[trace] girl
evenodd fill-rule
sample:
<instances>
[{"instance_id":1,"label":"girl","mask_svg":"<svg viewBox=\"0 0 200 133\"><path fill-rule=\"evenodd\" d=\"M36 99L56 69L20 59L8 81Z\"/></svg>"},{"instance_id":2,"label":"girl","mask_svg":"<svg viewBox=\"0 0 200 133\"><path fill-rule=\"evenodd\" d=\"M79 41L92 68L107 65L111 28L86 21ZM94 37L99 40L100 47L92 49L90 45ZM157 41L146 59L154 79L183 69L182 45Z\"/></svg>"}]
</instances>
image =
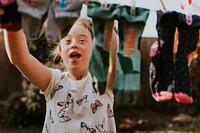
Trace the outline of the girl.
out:
<instances>
[{"instance_id":1,"label":"girl","mask_svg":"<svg viewBox=\"0 0 200 133\"><path fill-rule=\"evenodd\" d=\"M28 80L38 87L44 95L46 100L46 116L42 133L96 133L115 133L116 129L113 108L114 97L113 93L113 89L115 77L116 67L117 41L117 36L115 32L113 32L112 39L112 43L110 53L110 63L105 93L101 95L94 88L92 84L93 81L89 73L89 63L93 45L93 34L90 21L84 19L78 19L74 24L67 35L61 40L58 46L58 53L67 69L67 72L61 72L61 70L49 68L42 64L30 54L27 45L26 38L22 30L14 32L4 30L4 37L7 53L12 64L14 64Z\"/></svg>"}]
</instances>

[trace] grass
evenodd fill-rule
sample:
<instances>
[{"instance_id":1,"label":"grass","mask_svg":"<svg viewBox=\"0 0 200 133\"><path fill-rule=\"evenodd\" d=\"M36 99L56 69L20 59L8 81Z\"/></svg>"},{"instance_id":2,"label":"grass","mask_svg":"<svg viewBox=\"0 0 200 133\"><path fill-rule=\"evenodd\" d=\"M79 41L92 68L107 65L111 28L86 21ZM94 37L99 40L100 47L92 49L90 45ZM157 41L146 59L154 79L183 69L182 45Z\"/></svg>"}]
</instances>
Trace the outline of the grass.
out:
<instances>
[{"instance_id":1,"label":"grass","mask_svg":"<svg viewBox=\"0 0 200 133\"><path fill-rule=\"evenodd\" d=\"M31 127L20 127L16 128L12 127L6 127L0 128L0 133L41 133L42 131L42 127L38 126L33 126Z\"/></svg>"},{"instance_id":2,"label":"grass","mask_svg":"<svg viewBox=\"0 0 200 133\"><path fill-rule=\"evenodd\" d=\"M0 133L41 133L41 130L33 129L35 130L31 129L8 129L4 130L0 130Z\"/></svg>"},{"instance_id":3,"label":"grass","mask_svg":"<svg viewBox=\"0 0 200 133\"><path fill-rule=\"evenodd\" d=\"M137 129L137 127L129 129L122 129L118 130L118 133L199 133L200 131L200 123L198 124L192 125L195 127L192 127L188 125L182 124L184 125L175 125L171 127L170 126L168 127L159 127L152 129ZM0 133L41 133L41 127L29 127L24 128L12 128L0 129Z\"/></svg>"}]
</instances>

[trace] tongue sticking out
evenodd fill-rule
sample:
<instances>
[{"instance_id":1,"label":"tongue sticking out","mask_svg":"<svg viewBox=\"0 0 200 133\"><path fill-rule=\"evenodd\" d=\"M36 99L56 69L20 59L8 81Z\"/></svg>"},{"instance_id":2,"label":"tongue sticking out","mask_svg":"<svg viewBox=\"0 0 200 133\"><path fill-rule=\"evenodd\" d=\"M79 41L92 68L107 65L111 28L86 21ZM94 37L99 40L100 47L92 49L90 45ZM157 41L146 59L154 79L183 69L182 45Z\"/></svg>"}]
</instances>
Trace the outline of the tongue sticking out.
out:
<instances>
[{"instance_id":1,"label":"tongue sticking out","mask_svg":"<svg viewBox=\"0 0 200 133\"><path fill-rule=\"evenodd\" d=\"M70 59L73 61L76 61L81 57L77 56L72 56Z\"/></svg>"},{"instance_id":2,"label":"tongue sticking out","mask_svg":"<svg viewBox=\"0 0 200 133\"><path fill-rule=\"evenodd\" d=\"M77 53L73 53L70 55L70 59L73 61L77 61L81 56L81 55Z\"/></svg>"}]
</instances>

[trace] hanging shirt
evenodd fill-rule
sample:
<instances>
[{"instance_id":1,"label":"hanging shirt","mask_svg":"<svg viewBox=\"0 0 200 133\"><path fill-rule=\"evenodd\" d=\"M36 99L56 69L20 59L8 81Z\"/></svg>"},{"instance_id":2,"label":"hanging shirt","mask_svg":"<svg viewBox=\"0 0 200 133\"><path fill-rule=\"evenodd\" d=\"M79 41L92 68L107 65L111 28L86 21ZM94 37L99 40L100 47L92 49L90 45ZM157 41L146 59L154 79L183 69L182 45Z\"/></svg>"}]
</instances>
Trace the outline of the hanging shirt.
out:
<instances>
[{"instance_id":1,"label":"hanging shirt","mask_svg":"<svg viewBox=\"0 0 200 133\"><path fill-rule=\"evenodd\" d=\"M62 73L61 71L56 69L52 69L52 80L43 94L44 94L46 101L46 115L43 129L42 133L98 133L107 132L112 133L116 133L116 128L114 116L113 109L114 96L111 90L107 88L105 93L103 95L99 95L94 88L92 84L92 78L89 73L81 80L72 80L69 76L67 72Z\"/></svg>"}]
</instances>

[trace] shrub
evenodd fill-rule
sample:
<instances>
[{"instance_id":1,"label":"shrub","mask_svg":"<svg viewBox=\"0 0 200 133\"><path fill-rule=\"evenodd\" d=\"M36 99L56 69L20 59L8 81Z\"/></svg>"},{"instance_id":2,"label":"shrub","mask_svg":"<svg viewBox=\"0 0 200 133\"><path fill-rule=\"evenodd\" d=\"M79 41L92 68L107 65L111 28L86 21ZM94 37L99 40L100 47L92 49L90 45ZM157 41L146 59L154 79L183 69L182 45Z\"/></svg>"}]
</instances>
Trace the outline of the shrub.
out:
<instances>
[{"instance_id":1,"label":"shrub","mask_svg":"<svg viewBox=\"0 0 200 133\"><path fill-rule=\"evenodd\" d=\"M19 126L35 124L39 123L43 123L45 114L45 100L43 95L39 94L39 90L27 81L25 80L26 83L23 84L28 86L21 92L16 92L14 93L7 99L5 109L5 121L13 126Z\"/></svg>"}]
</instances>

